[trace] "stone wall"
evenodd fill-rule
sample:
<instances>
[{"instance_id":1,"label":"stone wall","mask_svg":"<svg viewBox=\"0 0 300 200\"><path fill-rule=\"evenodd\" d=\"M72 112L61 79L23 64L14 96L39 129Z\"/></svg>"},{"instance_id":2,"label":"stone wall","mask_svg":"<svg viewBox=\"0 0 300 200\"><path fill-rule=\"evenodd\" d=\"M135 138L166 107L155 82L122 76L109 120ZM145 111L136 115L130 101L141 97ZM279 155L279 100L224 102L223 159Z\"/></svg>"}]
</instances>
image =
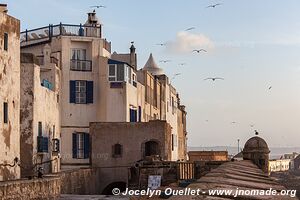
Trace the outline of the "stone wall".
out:
<instances>
[{"instance_id":1,"label":"stone wall","mask_svg":"<svg viewBox=\"0 0 300 200\"><path fill-rule=\"evenodd\" d=\"M102 192L98 190L99 186L99 181L100 179L98 170L95 168L85 168L83 169L76 169L63 172L59 173L60 178L62 183L61 188L61 194L77 194L84 195L99 194Z\"/></svg>"},{"instance_id":2,"label":"stone wall","mask_svg":"<svg viewBox=\"0 0 300 200\"><path fill-rule=\"evenodd\" d=\"M59 199L61 186L61 182L59 177L51 177L53 178L48 178L29 180L20 180L12 181L0 182L0 199L3 200L21 200L19 199L26 200L41 200L39 199L48 200L54 200Z\"/></svg>"}]
</instances>

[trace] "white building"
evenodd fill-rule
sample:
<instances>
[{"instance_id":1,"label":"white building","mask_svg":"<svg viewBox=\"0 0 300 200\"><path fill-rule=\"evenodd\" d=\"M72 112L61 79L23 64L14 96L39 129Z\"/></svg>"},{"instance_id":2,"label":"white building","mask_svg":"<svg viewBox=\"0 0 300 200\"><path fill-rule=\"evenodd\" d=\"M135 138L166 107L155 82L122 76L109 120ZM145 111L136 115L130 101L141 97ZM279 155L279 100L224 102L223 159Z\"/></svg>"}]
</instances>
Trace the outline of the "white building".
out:
<instances>
[{"instance_id":1,"label":"white building","mask_svg":"<svg viewBox=\"0 0 300 200\"><path fill-rule=\"evenodd\" d=\"M102 37L102 27L94 12L88 14L88 21L83 25L68 25L60 24L27 31L21 33L21 51L24 53L31 53L40 57L46 56L47 52L52 57L59 63L61 74L61 80L58 84L58 96L61 133L61 162L63 168L71 168L81 166L88 166L90 163L89 157L90 153L89 122L135 122L139 121L144 122L155 119L167 120L172 127L172 139L173 143L172 160L178 160L178 149L177 118L178 96L176 91L170 84L167 76L163 74L161 69L158 68L151 55L145 67L141 70L137 70L137 58L134 46L130 46L130 52L126 54L111 53L111 44ZM45 52L46 45L49 47L49 51ZM158 73L154 74L153 67Z\"/></svg>"}]
</instances>

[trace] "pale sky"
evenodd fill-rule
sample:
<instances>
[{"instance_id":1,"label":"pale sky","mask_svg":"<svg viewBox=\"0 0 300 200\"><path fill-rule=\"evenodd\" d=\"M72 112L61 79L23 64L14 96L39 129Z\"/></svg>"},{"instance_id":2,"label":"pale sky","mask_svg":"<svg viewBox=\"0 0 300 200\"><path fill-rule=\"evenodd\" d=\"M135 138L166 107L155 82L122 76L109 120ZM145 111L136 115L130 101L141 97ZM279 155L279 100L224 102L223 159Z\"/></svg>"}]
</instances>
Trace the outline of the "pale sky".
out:
<instances>
[{"instance_id":1,"label":"pale sky","mask_svg":"<svg viewBox=\"0 0 300 200\"><path fill-rule=\"evenodd\" d=\"M8 4L10 14L20 19L22 24L22 30L36 28L50 24L65 23L77 24L86 22L86 15L92 5L104 5L108 8L96 9L98 16L103 24L104 35L112 44L112 51L127 52L131 41L135 41L138 55L138 62L139 68L143 67L148 57L151 52L159 65L164 69L168 76L172 77L175 73L183 73L172 81L181 96L181 102L186 105L188 116L188 146L197 146L236 145L238 139L244 144L247 139L253 135L256 128L271 147L289 147L300 146L300 1L296 0L190 0L186 1L178 0L85 0L6 0L0 2ZM223 77L224 81L204 81L203 79L214 76ZM209 52L197 54L190 51L204 47ZM215 8L205 8L214 3L222 3ZM167 42L167 47L161 47L154 44ZM184 30L191 27L197 28L186 33ZM172 60L168 63L159 63L159 60ZM187 64L179 67L179 63ZM254 127L249 126L254 123Z\"/></svg>"}]
</instances>

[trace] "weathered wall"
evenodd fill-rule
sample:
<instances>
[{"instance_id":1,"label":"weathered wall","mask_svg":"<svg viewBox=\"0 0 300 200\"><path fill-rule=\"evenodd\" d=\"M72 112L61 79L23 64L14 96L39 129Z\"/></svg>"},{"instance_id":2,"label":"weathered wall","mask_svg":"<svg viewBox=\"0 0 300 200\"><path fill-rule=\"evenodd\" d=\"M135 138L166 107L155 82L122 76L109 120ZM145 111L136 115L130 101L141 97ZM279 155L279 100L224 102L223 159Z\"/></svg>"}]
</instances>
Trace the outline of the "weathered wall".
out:
<instances>
[{"instance_id":1,"label":"weathered wall","mask_svg":"<svg viewBox=\"0 0 300 200\"><path fill-rule=\"evenodd\" d=\"M21 54L21 121L21 148L27 151L21 151L21 155L22 177L32 176L36 165L43 162L47 162L46 164L38 165L44 168L44 173L57 172L60 170L60 160L57 154L53 153L53 143L52 139L60 139L60 123L59 106L57 96L57 92L41 86L41 79L40 79L43 68L37 65L36 58L31 54ZM47 153L41 153L37 152L38 123L42 122L42 137L48 137L49 144ZM47 161L54 160L51 162Z\"/></svg>"},{"instance_id":2,"label":"weathered wall","mask_svg":"<svg viewBox=\"0 0 300 200\"><path fill-rule=\"evenodd\" d=\"M178 159L183 161L187 160L187 140L186 123L186 113L184 109L185 108L181 106L178 110L177 108L177 122L178 140Z\"/></svg>"},{"instance_id":3,"label":"weathered wall","mask_svg":"<svg viewBox=\"0 0 300 200\"><path fill-rule=\"evenodd\" d=\"M20 21L2 12L0 14L0 181L5 180L12 180L20 177L20 170L18 166L12 167L2 165L5 164L13 164L15 156L16 157L20 158L20 147L19 143L20 139L20 39L19 41L20 33ZM8 123L4 123L3 108L4 101L8 104ZM4 33L8 33L8 51L4 51Z\"/></svg>"},{"instance_id":4,"label":"weathered wall","mask_svg":"<svg viewBox=\"0 0 300 200\"><path fill-rule=\"evenodd\" d=\"M60 177L62 185L61 186L61 194L78 194L82 195L95 194L99 194L102 192L98 189L100 188L99 184L101 179L101 176L99 176L99 170L96 168L83 168L81 169L77 169L65 171L58 174Z\"/></svg>"},{"instance_id":5,"label":"weathered wall","mask_svg":"<svg viewBox=\"0 0 300 200\"><path fill-rule=\"evenodd\" d=\"M102 190L107 185L113 182L127 182L128 176L128 168L134 165L138 161L144 158L143 155L144 150L143 145L148 141L157 141L160 146L160 155L163 160L171 160L171 143L170 139L171 129L170 125L164 121L151 121L146 123L130 123L120 122L110 123L100 122L90 123L90 130L92 146L91 161L92 166L102 168L100 173ZM118 143L122 145L122 156L118 157L114 157L112 151L113 145Z\"/></svg>"},{"instance_id":6,"label":"weathered wall","mask_svg":"<svg viewBox=\"0 0 300 200\"><path fill-rule=\"evenodd\" d=\"M227 161L228 159L228 152L226 151L188 151L189 161L193 161L191 162L198 161Z\"/></svg>"},{"instance_id":7,"label":"weathered wall","mask_svg":"<svg viewBox=\"0 0 300 200\"><path fill-rule=\"evenodd\" d=\"M59 199L60 194L61 182L59 177L51 177L53 178L48 178L29 180L20 180L5 182L0 182L0 199L3 200L30 200L34 199L53 200Z\"/></svg>"}]
</instances>

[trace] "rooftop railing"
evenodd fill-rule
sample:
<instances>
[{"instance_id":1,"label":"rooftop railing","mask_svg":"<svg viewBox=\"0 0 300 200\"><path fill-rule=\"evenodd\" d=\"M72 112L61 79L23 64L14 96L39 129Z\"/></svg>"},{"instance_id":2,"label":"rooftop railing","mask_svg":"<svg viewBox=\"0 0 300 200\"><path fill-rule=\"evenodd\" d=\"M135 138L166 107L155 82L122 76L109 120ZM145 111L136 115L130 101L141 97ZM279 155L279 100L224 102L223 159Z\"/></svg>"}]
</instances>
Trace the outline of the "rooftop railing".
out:
<instances>
[{"instance_id":1,"label":"rooftop railing","mask_svg":"<svg viewBox=\"0 0 300 200\"><path fill-rule=\"evenodd\" d=\"M43 27L36 29L28 30L26 29L25 31L21 32L20 38L21 42L21 47L33 44L50 41L54 37L61 36L59 35L66 36L71 36L92 37L102 38L101 31L101 27L94 26L80 25L63 24L61 23L56 25L49 24L51 25ZM107 49L111 47L110 46L106 48Z\"/></svg>"}]
</instances>

